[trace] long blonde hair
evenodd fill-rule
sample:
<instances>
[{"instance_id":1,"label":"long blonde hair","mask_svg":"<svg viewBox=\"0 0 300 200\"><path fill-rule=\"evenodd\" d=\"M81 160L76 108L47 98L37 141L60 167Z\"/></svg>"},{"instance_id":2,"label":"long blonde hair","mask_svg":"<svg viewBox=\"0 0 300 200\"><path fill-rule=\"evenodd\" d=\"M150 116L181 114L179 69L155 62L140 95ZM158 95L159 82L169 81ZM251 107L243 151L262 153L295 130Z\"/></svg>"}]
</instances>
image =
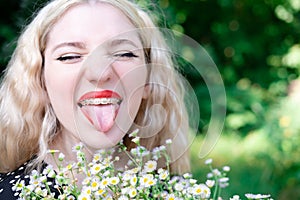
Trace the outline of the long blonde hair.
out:
<instances>
[{"instance_id":1,"label":"long blonde hair","mask_svg":"<svg viewBox=\"0 0 300 200\"><path fill-rule=\"evenodd\" d=\"M0 172L5 172L12 171L25 162L31 159L35 156L34 163L41 163L46 156L49 144L55 138L55 134L59 131L60 125L53 111L45 90L43 72L43 55L47 41L47 36L53 26L68 9L77 5L91 1L107 3L121 10L131 21L135 27L142 30L140 37L146 50L144 50L147 62L150 66L149 75L149 81L150 93L149 98L143 101L132 128L136 125L140 127L150 127L141 129L142 144L150 149L163 144L167 138L174 138L173 146L170 150L171 158L174 162L171 166L172 171L178 173L189 171L188 142L187 136L188 128L188 119L184 104L184 93L183 86L177 74L167 45L164 40L163 36L153 22L149 15L135 4L127 0L54 0L44 7L39 12L33 20L25 29L19 39L17 45L3 77L0 92ZM162 115L162 109L151 109L156 105L162 105L164 112L168 115ZM157 130L157 132L151 135L151 130ZM130 141L126 145L131 146Z\"/></svg>"}]
</instances>

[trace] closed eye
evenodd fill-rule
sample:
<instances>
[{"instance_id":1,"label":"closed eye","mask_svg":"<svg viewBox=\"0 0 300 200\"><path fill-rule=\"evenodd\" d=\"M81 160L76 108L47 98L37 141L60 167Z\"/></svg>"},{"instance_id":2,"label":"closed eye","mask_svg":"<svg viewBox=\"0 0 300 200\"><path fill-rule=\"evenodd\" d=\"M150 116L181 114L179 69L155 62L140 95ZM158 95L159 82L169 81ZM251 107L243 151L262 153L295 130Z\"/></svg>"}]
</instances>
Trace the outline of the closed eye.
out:
<instances>
[{"instance_id":1,"label":"closed eye","mask_svg":"<svg viewBox=\"0 0 300 200\"><path fill-rule=\"evenodd\" d=\"M80 55L65 55L58 57L56 60L63 62L71 63L79 61L81 61L79 60L83 57Z\"/></svg>"},{"instance_id":2,"label":"closed eye","mask_svg":"<svg viewBox=\"0 0 300 200\"><path fill-rule=\"evenodd\" d=\"M128 53L117 54L114 56L125 57L138 57L138 56L131 52L126 52Z\"/></svg>"},{"instance_id":3,"label":"closed eye","mask_svg":"<svg viewBox=\"0 0 300 200\"><path fill-rule=\"evenodd\" d=\"M121 53L117 53L113 55L113 56L117 58L117 60L121 60L124 61L128 60L132 58L137 58L138 56L132 52L123 52Z\"/></svg>"}]
</instances>

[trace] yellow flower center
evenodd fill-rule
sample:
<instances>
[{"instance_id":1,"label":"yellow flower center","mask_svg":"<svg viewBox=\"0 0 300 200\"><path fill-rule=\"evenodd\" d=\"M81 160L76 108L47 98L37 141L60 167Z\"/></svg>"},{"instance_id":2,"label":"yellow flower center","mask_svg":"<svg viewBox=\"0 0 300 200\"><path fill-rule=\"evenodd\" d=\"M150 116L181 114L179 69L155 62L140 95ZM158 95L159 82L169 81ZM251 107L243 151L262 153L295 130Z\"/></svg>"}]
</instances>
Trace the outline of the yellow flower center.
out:
<instances>
[{"instance_id":1,"label":"yellow flower center","mask_svg":"<svg viewBox=\"0 0 300 200\"><path fill-rule=\"evenodd\" d=\"M97 165L95 168L95 171L99 171L100 169L99 165L98 167Z\"/></svg>"},{"instance_id":2,"label":"yellow flower center","mask_svg":"<svg viewBox=\"0 0 300 200\"><path fill-rule=\"evenodd\" d=\"M90 185L93 187L97 187L98 183L97 185L97 182L94 182Z\"/></svg>"},{"instance_id":3,"label":"yellow flower center","mask_svg":"<svg viewBox=\"0 0 300 200\"><path fill-rule=\"evenodd\" d=\"M103 182L103 185L107 185L108 183L107 179L106 181L105 179Z\"/></svg>"},{"instance_id":4,"label":"yellow flower center","mask_svg":"<svg viewBox=\"0 0 300 200\"><path fill-rule=\"evenodd\" d=\"M147 166L150 168L150 169L154 167L154 165L152 163Z\"/></svg>"},{"instance_id":5,"label":"yellow flower center","mask_svg":"<svg viewBox=\"0 0 300 200\"><path fill-rule=\"evenodd\" d=\"M149 185L153 185L154 183L153 179L152 181L151 179L148 183Z\"/></svg>"},{"instance_id":6,"label":"yellow flower center","mask_svg":"<svg viewBox=\"0 0 300 200\"><path fill-rule=\"evenodd\" d=\"M103 189L99 189L98 192L98 194L101 194L99 195L103 194L104 190Z\"/></svg>"},{"instance_id":7,"label":"yellow flower center","mask_svg":"<svg viewBox=\"0 0 300 200\"><path fill-rule=\"evenodd\" d=\"M198 188L196 191L197 194L200 194L202 192L201 188Z\"/></svg>"},{"instance_id":8,"label":"yellow flower center","mask_svg":"<svg viewBox=\"0 0 300 200\"><path fill-rule=\"evenodd\" d=\"M132 177L131 182L130 180L131 185L135 185L137 182L137 177Z\"/></svg>"}]
</instances>

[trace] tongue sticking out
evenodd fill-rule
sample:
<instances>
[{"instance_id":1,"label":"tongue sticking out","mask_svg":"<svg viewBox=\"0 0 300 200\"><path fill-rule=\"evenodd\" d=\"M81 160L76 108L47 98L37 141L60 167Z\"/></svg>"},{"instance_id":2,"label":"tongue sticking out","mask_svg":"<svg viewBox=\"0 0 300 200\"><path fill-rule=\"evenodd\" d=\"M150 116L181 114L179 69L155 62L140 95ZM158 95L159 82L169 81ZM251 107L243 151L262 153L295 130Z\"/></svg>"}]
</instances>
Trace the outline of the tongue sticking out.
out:
<instances>
[{"instance_id":1,"label":"tongue sticking out","mask_svg":"<svg viewBox=\"0 0 300 200\"><path fill-rule=\"evenodd\" d=\"M108 105L90 106L84 106L81 108L83 113L87 118L93 125L97 130L101 132L105 132L109 131L112 127L114 123L115 117L116 119L117 111L119 106L117 105L112 104Z\"/></svg>"}]
</instances>

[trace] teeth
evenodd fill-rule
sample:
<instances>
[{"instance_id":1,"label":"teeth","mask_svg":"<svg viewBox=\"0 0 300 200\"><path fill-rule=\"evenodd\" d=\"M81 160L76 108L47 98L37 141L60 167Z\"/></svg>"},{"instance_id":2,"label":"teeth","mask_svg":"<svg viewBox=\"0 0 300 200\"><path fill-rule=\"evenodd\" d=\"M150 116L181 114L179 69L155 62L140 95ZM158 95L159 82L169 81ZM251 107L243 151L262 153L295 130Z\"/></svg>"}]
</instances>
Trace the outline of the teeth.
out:
<instances>
[{"instance_id":1,"label":"teeth","mask_svg":"<svg viewBox=\"0 0 300 200\"><path fill-rule=\"evenodd\" d=\"M100 105L115 104L119 104L123 101L121 99L115 98L95 98L93 99L86 99L79 102L78 104L81 108L83 106L96 105Z\"/></svg>"}]
</instances>

